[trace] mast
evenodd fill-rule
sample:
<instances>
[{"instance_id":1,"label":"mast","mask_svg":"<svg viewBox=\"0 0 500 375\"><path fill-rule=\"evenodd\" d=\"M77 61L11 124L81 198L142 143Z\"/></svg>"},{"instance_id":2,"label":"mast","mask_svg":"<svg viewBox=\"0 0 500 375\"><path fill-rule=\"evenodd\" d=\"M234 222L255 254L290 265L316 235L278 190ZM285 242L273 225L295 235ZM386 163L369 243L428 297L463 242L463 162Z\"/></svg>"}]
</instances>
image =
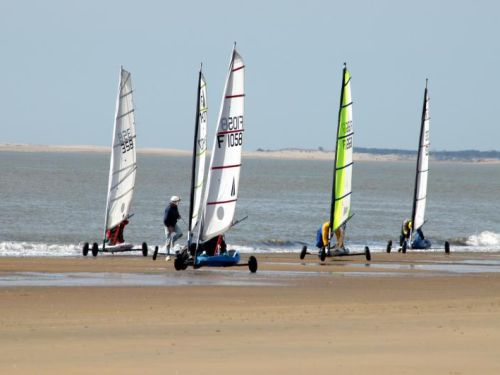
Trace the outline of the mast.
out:
<instances>
[{"instance_id":1,"label":"mast","mask_svg":"<svg viewBox=\"0 0 500 375\"><path fill-rule=\"evenodd\" d=\"M197 94L197 100L195 122L195 127L193 145L192 164L190 194L189 220L188 227L188 248L189 248L191 241L192 231L191 233L192 225L192 220L194 205L194 193L196 181L195 182L196 172L197 144L198 138L198 132L200 117L200 95L202 76L202 65L201 63L199 74Z\"/></svg>"},{"instance_id":2,"label":"mast","mask_svg":"<svg viewBox=\"0 0 500 375\"><path fill-rule=\"evenodd\" d=\"M412 212L412 227L410 233L418 229L415 225L416 220L416 216L417 204L419 200L426 197L420 198L418 196L419 190L420 174L429 170L420 170L422 158L422 148L427 146L424 138L425 136L425 123L427 119L427 115L428 89L427 87L428 83L428 79L426 79L426 83L425 88L424 95L422 112L420 133L419 140L419 145L417 154L416 173L414 189L414 196ZM411 233L410 236L411 239Z\"/></svg>"},{"instance_id":3,"label":"mast","mask_svg":"<svg viewBox=\"0 0 500 375\"><path fill-rule=\"evenodd\" d=\"M330 216L330 221L328 239L328 248L330 248L330 241L332 237L333 233L333 226L335 206L336 198L335 194L336 190L336 173L337 167L338 145L338 136L340 128L341 119L341 115L343 107L343 101L345 81L346 64L344 61L341 90L339 109L338 116L338 122L337 129L335 137L335 153L333 167L333 177L331 205Z\"/></svg>"}]
</instances>

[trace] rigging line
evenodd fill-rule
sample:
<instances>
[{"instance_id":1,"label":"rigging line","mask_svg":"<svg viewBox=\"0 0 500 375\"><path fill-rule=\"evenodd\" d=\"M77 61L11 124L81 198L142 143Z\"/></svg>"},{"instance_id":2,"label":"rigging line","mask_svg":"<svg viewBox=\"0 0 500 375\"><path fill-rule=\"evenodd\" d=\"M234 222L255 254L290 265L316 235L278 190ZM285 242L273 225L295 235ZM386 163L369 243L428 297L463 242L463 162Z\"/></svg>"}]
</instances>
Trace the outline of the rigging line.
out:
<instances>
[{"instance_id":1,"label":"rigging line","mask_svg":"<svg viewBox=\"0 0 500 375\"><path fill-rule=\"evenodd\" d=\"M337 198L335 198L335 201L338 201L343 199L350 195L351 195L352 191L347 193L341 197Z\"/></svg>"},{"instance_id":2,"label":"rigging line","mask_svg":"<svg viewBox=\"0 0 500 375\"><path fill-rule=\"evenodd\" d=\"M338 137L337 139L340 140L348 137L353 135L355 133L353 132L349 133L351 134L347 134L343 136Z\"/></svg>"},{"instance_id":3,"label":"rigging line","mask_svg":"<svg viewBox=\"0 0 500 375\"><path fill-rule=\"evenodd\" d=\"M353 165L353 162L352 162L348 164L338 168L336 168L336 171L344 169Z\"/></svg>"},{"instance_id":4,"label":"rigging line","mask_svg":"<svg viewBox=\"0 0 500 375\"><path fill-rule=\"evenodd\" d=\"M131 188L119 196L116 197L112 199L110 199L110 203L113 202L122 198L126 195L130 193L130 192L134 190L134 187L131 187Z\"/></svg>"}]
</instances>

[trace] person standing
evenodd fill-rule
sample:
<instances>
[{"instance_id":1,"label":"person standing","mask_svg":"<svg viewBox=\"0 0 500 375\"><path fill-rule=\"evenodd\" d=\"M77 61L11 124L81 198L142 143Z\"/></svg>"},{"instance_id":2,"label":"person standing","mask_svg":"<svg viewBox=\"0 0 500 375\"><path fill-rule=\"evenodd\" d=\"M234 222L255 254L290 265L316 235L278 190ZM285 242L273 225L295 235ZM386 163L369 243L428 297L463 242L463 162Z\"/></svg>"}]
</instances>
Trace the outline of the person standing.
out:
<instances>
[{"instance_id":1,"label":"person standing","mask_svg":"<svg viewBox=\"0 0 500 375\"><path fill-rule=\"evenodd\" d=\"M178 206L180 202L181 198L177 196L173 196L170 198L170 202L167 206L164 213L164 221L166 240L166 261L170 261L170 249L175 245L175 241L180 238L183 234L177 222L181 217L178 210Z\"/></svg>"}]
</instances>

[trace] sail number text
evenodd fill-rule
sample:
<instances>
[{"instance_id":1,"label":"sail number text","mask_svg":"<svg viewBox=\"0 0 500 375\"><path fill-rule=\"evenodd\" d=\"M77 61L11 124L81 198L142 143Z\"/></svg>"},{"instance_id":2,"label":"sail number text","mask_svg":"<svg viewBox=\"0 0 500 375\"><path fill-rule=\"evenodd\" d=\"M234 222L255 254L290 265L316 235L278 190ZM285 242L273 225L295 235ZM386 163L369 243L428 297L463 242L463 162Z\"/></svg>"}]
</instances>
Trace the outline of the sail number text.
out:
<instances>
[{"instance_id":1,"label":"sail number text","mask_svg":"<svg viewBox=\"0 0 500 375\"><path fill-rule=\"evenodd\" d=\"M243 127L243 116L236 116L232 117L225 117L221 118L220 123L220 130L226 134L218 134L217 139L218 148L222 147L225 142L228 147L232 147L241 146L243 141L243 137L242 133Z\"/></svg>"},{"instance_id":2,"label":"sail number text","mask_svg":"<svg viewBox=\"0 0 500 375\"><path fill-rule=\"evenodd\" d=\"M352 148L352 121L346 121L348 122L344 123L344 129L345 129L344 133L347 134L351 134L351 135L342 139L342 143L345 150Z\"/></svg>"},{"instance_id":3,"label":"sail number text","mask_svg":"<svg viewBox=\"0 0 500 375\"><path fill-rule=\"evenodd\" d=\"M119 141L122 149L122 153L126 153L134 148L133 139L133 138L130 132L130 129L125 129L127 130L123 130L120 132L118 134Z\"/></svg>"}]
</instances>

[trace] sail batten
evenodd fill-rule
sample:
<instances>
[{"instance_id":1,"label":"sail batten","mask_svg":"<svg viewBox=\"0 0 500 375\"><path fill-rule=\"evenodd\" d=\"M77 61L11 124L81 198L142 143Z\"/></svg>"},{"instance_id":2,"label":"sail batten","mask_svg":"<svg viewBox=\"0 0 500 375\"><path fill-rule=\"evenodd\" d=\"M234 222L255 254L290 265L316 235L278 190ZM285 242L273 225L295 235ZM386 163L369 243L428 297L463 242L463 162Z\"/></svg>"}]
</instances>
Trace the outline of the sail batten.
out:
<instances>
[{"instance_id":1,"label":"sail batten","mask_svg":"<svg viewBox=\"0 0 500 375\"><path fill-rule=\"evenodd\" d=\"M203 206L202 223L200 234L200 240L205 241L224 233L232 226L238 197L238 191L241 166L241 153L243 141L244 125L244 101L245 97L244 86L244 76L245 66L242 58L234 47L224 88L211 157Z\"/></svg>"},{"instance_id":2,"label":"sail batten","mask_svg":"<svg viewBox=\"0 0 500 375\"><path fill-rule=\"evenodd\" d=\"M130 207L132 201L136 175L137 166L136 159L136 139L132 82L131 81L131 74L123 68L120 68L119 86L116 103L115 121L113 129L108 187L105 220L105 231L113 228L129 217Z\"/></svg>"}]
</instances>

